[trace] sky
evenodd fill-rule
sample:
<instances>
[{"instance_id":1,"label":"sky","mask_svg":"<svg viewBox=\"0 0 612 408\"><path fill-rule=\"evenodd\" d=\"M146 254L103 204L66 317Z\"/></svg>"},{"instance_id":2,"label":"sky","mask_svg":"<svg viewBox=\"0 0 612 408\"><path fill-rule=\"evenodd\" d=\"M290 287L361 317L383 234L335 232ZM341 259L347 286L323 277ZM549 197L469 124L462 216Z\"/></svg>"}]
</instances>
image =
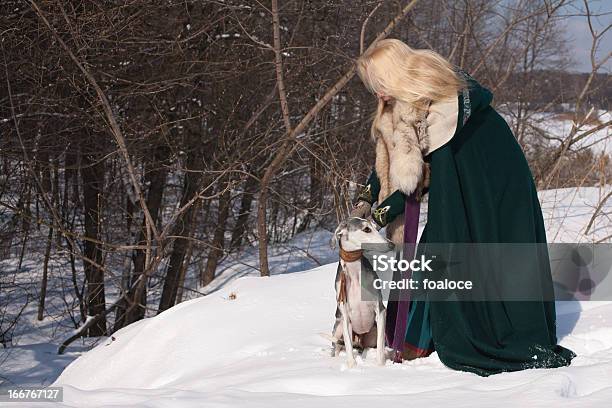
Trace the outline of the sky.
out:
<instances>
[{"instance_id":1,"label":"sky","mask_svg":"<svg viewBox=\"0 0 612 408\"><path fill-rule=\"evenodd\" d=\"M588 26L587 20L585 16L573 16L568 19L566 35L571 44L570 48L575 64L571 71L582 72L591 72L590 53L592 38ZM604 15L592 19L594 29L599 32L604 28L612 23L612 0L588 0L590 12ZM606 55L612 51L612 28L606 32L602 38L598 54L600 58ZM572 1L569 5L565 7L563 14L578 14L584 11L584 6L583 1ZM609 60L599 72L605 72L612 73L612 60Z\"/></svg>"}]
</instances>

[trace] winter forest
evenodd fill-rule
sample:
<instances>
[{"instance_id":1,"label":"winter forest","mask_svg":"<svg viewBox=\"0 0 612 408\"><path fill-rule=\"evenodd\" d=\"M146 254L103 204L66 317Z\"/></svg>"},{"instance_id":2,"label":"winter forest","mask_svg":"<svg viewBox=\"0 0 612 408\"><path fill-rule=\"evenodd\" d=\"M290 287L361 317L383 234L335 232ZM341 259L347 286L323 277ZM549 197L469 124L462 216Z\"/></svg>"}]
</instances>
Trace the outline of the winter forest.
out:
<instances>
[{"instance_id":1,"label":"winter forest","mask_svg":"<svg viewBox=\"0 0 612 408\"><path fill-rule=\"evenodd\" d=\"M493 106L507 121L526 156L544 207L549 241L612 242L611 35L611 8L607 1L569 0L283 0L167 0L161 1L3 0L0 5L0 338L0 390L23 384L50 386L68 364L94 347L111 342L130 325L145 331L147 318L170 316L174 305L187 315L174 322L175 336L162 327L147 334L167 340L161 351L188 341L175 333L188 333L192 343L224 350L245 345L230 334L232 321L267 321L271 312L262 301L272 298L278 310L288 306L275 297L304 290L313 296L324 290L333 301L333 267L319 277L320 288L296 273L337 261L337 254L328 249L329 235L346 214L375 163L370 124L377 101L356 76L355 59L379 39L400 38L414 48L431 48L470 74L494 93ZM146 388L172 384L172 366L142 369L143 385L124 378L101 386ZM317 331L328 331L334 311L311 298L300 311L317 310ZM307 338L310 349L327 345L315 330ZM223 313L227 305L247 296L248 307ZM150 356L132 348L133 365ZM204 299L197 312L187 312L192 299ZM169 382L160 381L152 372L164 372ZM143 395L127 403L146 404ZM192 323L197 331L180 332ZM607 350L612 349L608 322ZM305 382L317 383L311 371ZM443 370L438 361L431 370Z\"/></svg>"}]
</instances>

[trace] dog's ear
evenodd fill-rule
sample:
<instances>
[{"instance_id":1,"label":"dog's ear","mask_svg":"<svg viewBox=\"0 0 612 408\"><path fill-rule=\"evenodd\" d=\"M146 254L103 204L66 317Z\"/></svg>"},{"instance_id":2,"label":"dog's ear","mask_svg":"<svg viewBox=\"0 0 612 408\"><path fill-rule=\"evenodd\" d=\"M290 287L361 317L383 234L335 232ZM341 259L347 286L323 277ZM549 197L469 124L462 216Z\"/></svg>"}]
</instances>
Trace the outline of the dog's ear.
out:
<instances>
[{"instance_id":1,"label":"dog's ear","mask_svg":"<svg viewBox=\"0 0 612 408\"><path fill-rule=\"evenodd\" d=\"M329 242L330 246L332 249L336 249L336 247L342 236L346 231L347 225L346 221L342 221L338 226L335 231Z\"/></svg>"}]
</instances>

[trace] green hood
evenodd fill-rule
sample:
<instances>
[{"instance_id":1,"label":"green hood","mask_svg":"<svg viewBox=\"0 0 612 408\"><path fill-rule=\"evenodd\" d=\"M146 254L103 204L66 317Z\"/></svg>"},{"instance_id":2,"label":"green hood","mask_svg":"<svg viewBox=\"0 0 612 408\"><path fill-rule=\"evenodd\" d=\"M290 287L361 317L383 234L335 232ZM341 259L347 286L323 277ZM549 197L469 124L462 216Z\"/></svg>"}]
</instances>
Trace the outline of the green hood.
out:
<instances>
[{"instance_id":1,"label":"green hood","mask_svg":"<svg viewBox=\"0 0 612 408\"><path fill-rule=\"evenodd\" d=\"M456 134L463 128L470 118L489 107L493 98L492 92L487 88L483 86L467 73L461 69L458 69L458 73L464 77L468 84L468 88L459 93L458 101L459 105L457 125L455 133Z\"/></svg>"}]
</instances>

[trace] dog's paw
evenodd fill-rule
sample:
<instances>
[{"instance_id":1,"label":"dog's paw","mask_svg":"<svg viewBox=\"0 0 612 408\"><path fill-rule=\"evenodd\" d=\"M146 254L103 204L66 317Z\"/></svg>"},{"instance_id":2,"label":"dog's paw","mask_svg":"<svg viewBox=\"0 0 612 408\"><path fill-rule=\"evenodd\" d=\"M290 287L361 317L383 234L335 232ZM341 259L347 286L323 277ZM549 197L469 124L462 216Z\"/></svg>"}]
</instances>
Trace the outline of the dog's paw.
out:
<instances>
[{"instance_id":1,"label":"dog's paw","mask_svg":"<svg viewBox=\"0 0 612 408\"><path fill-rule=\"evenodd\" d=\"M354 359L349 359L347 362L347 368L352 369L350 368L355 368L357 365L357 361Z\"/></svg>"}]
</instances>

